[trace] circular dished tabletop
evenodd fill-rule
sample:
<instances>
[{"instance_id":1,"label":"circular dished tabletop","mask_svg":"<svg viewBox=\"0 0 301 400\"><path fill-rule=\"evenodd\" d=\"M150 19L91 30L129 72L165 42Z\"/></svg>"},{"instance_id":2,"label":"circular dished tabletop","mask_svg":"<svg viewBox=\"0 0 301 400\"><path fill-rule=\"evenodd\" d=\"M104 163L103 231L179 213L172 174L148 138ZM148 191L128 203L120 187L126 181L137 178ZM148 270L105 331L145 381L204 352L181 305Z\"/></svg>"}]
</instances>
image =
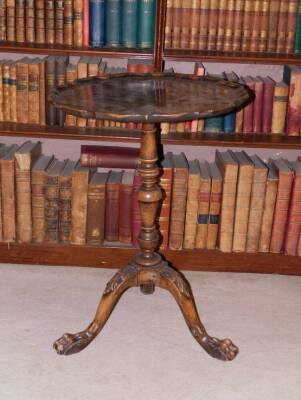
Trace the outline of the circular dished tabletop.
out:
<instances>
[{"instance_id":1,"label":"circular dished tabletop","mask_svg":"<svg viewBox=\"0 0 301 400\"><path fill-rule=\"evenodd\" d=\"M72 114L87 118L104 119L125 122L147 123L191 120L221 115L235 110L247 103L250 98L250 92L248 88L238 83L224 80L209 76L200 77L192 75L182 74L135 74L125 73L77 80L74 85L58 88L49 96L49 100L58 108Z\"/></svg>"}]
</instances>

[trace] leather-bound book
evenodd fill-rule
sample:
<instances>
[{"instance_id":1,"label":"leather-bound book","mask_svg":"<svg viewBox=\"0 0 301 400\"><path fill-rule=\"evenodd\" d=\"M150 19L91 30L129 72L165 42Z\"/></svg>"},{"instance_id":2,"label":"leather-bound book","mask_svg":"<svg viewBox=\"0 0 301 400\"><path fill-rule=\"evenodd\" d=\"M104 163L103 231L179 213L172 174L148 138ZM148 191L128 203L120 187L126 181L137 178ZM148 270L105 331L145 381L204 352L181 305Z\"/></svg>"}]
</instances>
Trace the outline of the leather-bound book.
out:
<instances>
[{"instance_id":1,"label":"leather-bound book","mask_svg":"<svg viewBox=\"0 0 301 400\"><path fill-rule=\"evenodd\" d=\"M20 43L24 43L25 41L25 0L15 0L16 10L15 28L16 32L16 42Z\"/></svg>"},{"instance_id":2,"label":"leather-bound book","mask_svg":"<svg viewBox=\"0 0 301 400\"><path fill-rule=\"evenodd\" d=\"M264 84L263 93L262 124L262 133L271 133L272 129L272 122L273 106L274 98L275 82L272 78L268 77L266 77L262 79Z\"/></svg>"},{"instance_id":3,"label":"leather-bound book","mask_svg":"<svg viewBox=\"0 0 301 400\"><path fill-rule=\"evenodd\" d=\"M6 2L5 0L1 0L0 3L0 41L5 41L6 39Z\"/></svg>"},{"instance_id":4,"label":"leather-bound book","mask_svg":"<svg viewBox=\"0 0 301 400\"><path fill-rule=\"evenodd\" d=\"M159 211L158 220L158 224L160 232L161 238L160 248L165 249L168 247L169 237L170 216L171 208L171 198L173 175L173 156L172 152L167 152L164 156L161 164L162 168L159 178L159 185L162 191L162 202Z\"/></svg>"},{"instance_id":5,"label":"leather-bound book","mask_svg":"<svg viewBox=\"0 0 301 400\"><path fill-rule=\"evenodd\" d=\"M1 121L5 120L3 118L3 62L4 61L0 60L0 121Z\"/></svg>"},{"instance_id":6,"label":"leather-bound book","mask_svg":"<svg viewBox=\"0 0 301 400\"><path fill-rule=\"evenodd\" d=\"M91 47L103 47L105 38L104 34L105 32L105 4L104 0L89 0L89 19L90 23L89 30L89 43Z\"/></svg>"},{"instance_id":7,"label":"leather-bound book","mask_svg":"<svg viewBox=\"0 0 301 400\"><path fill-rule=\"evenodd\" d=\"M45 189L45 234L44 241L47 243L58 243L59 239L59 177L61 172L65 165L65 161L54 160L49 166L46 171L47 175Z\"/></svg>"},{"instance_id":8,"label":"leather-bound book","mask_svg":"<svg viewBox=\"0 0 301 400\"><path fill-rule=\"evenodd\" d=\"M9 41L15 41L16 39L15 25L16 23L16 4L15 0L6 0L6 40Z\"/></svg>"},{"instance_id":9,"label":"leather-bound book","mask_svg":"<svg viewBox=\"0 0 301 400\"><path fill-rule=\"evenodd\" d=\"M287 27L286 37L285 52L289 54L294 52L294 49L296 34L297 19L298 13L299 0L289 0L288 8Z\"/></svg>"},{"instance_id":10,"label":"leather-bound book","mask_svg":"<svg viewBox=\"0 0 301 400\"><path fill-rule=\"evenodd\" d=\"M47 44L55 44L55 1L53 0L46 0L45 3L45 40Z\"/></svg>"},{"instance_id":11,"label":"leather-bound book","mask_svg":"<svg viewBox=\"0 0 301 400\"><path fill-rule=\"evenodd\" d=\"M195 243L197 226L199 199L199 191L201 179L200 176L200 166L198 160L188 161L189 169L187 197L186 207L185 226L183 248L190 249L195 249Z\"/></svg>"},{"instance_id":12,"label":"leather-bound book","mask_svg":"<svg viewBox=\"0 0 301 400\"><path fill-rule=\"evenodd\" d=\"M25 7L26 5L25 14L25 21L26 31L25 33L26 41L30 43L34 43L35 41L35 7L34 0L25 0Z\"/></svg>"},{"instance_id":13,"label":"leather-bound book","mask_svg":"<svg viewBox=\"0 0 301 400\"><path fill-rule=\"evenodd\" d=\"M77 64L77 78L79 79L86 78L88 75L88 69L89 57L83 56L82 58L81 56ZM80 127L86 127L87 123L87 119L86 118L78 117L76 119L77 126Z\"/></svg>"},{"instance_id":14,"label":"leather-bound book","mask_svg":"<svg viewBox=\"0 0 301 400\"><path fill-rule=\"evenodd\" d=\"M279 179L277 195L274 214L274 218L271 237L270 247L270 251L274 253L280 253L283 249L287 220L289 205L291 197L291 192L293 180L293 171L286 163L283 159L272 160L278 172Z\"/></svg>"},{"instance_id":15,"label":"leather-bound book","mask_svg":"<svg viewBox=\"0 0 301 400\"><path fill-rule=\"evenodd\" d=\"M273 100L272 124L271 131L274 134L283 134L285 131L286 114L287 110L288 98L289 86L284 82L280 82L275 84Z\"/></svg>"},{"instance_id":16,"label":"leather-bound book","mask_svg":"<svg viewBox=\"0 0 301 400\"><path fill-rule=\"evenodd\" d=\"M47 181L47 174L46 170L53 161L55 157L51 156L41 155L32 168L31 173L31 191L32 199L31 197L32 209L32 241L35 243L41 243L44 241L45 237L46 224L45 219L45 207L46 203L45 196L45 189Z\"/></svg>"},{"instance_id":17,"label":"leather-bound book","mask_svg":"<svg viewBox=\"0 0 301 400\"><path fill-rule=\"evenodd\" d=\"M253 133L253 129L254 101L252 101L244 107L243 129L243 133ZM241 82L246 85L253 91L255 90L255 84L254 79L250 76L248 76L243 78L241 76Z\"/></svg>"},{"instance_id":18,"label":"leather-bound book","mask_svg":"<svg viewBox=\"0 0 301 400\"><path fill-rule=\"evenodd\" d=\"M45 23L45 4L44 0L36 0L35 3L35 42L38 44L43 44L46 42Z\"/></svg>"},{"instance_id":19,"label":"leather-bound book","mask_svg":"<svg viewBox=\"0 0 301 400\"><path fill-rule=\"evenodd\" d=\"M28 62L28 123L35 124L39 124L40 120L40 112L39 108L40 104L40 74L39 59L30 59Z\"/></svg>"},{"instance_id":20,"label":"leather-bound book","mask_svg":"<svg viewBox=\"0 0 301 400\"><path fill-rule=\"evenodd\" d=\"M142 222L140 210L137 197L138 193L138 190L142 182L142 179L138 172L136 171L133 184L132 201L132 240L133 246L138 247L138 238L141 228Z\"/></svg>"},{"instance_id":21,"label":"leather-bound book","mask_svg":"<svg viewBox=\"0 0 301 400\"><path fill-rule=\"evenodd\" d=\"M287 0L281 0L280 4L279 15L277 31L276 52L279 53L284 53L286 48L286 36L288 27L287 23L288 21L288 17L289 1Z\"/></svg>"},{"instance_id":22,"label":"leather-bound book","mask_svg":"<svg viewBox=\"0 0 301 400\"><path fill-rule=\"evenodd\" d=\"M173 155L173 177L172 196L171 209L170 222L169 245L170 249L181 250L183 245L184 235L185 220L186 206L187 192L188 180L188 164L184 152L179 154Z\"/></svg>"},{"instance_id":23,"label":"leather-bound book","mask_svg":"<svg viewBox=\"0 0 301 400\"><path fill-rule=\"evenodd\" d=\"M223 49L225 51L231 51L233 46L234 25L235 11L235 0L228 0L227 3L226 11L225 26L225 36L224 40Z\"/></svg>"},{"instance_id":24,"label":"leather-bound book","mask_svg":"<svg viewBox=\"0 0 301 400\"><path fill-rule=\"evenodd\" d=\"M16 220L15 197L15 182L14 159L14 152L18 149L19 145L13 144L15 145L6 146L0 145L1 186L0 207L0 241L9 242L15 242L16 238Z\"/></svg>"},{"instance_id":25,"label":"leather-bound book","mask_svg":"<svg viewBox=\"0 0 301 400\"><path fill-rule=\"evenodd\" d=\"M231 152L232 157L237 159L238 165L238 175L237 179L236 202L235 206L234 229L233 238L232 251L237 252L244 252L246 249L248 226L248 222L250 205L252 184L253 183L254 165L253 163L244 151L237 151Z\"/></svg>"},{"instance_id":26,"label":"leather-bound book","mask_svg":"<svg viewBox=\"0 0 301 400\"><path fill-rule=\"evenodd\" d=\"M286 134L290 136L300 136L301 115L300 111L301 103L301 66L294 66L284 65L283 80L289 86L289 90L287 111L286 130Z\"/></svg>"},{"instance_id":27,"label":"leather-bound book","mask_svg":"<svg viewBox=\"0 0 301 400\"><path fill-rule=\"evenodd\" d=\"M288 255L296 255L298 248L298 242L301 231L301 162L297 161L289 163L289 165L294 173L294 178L292 187L291 198L289 209L286 231L285 240L284 253Z\"/></svg>"},{"instance_id":28,"label":"leather-bound book","mask_svg":"<svg viewBox=\"0 0 301 400\"><path fill-rule=\"evenodd\" d=\"M271 159L268 163L268 171L264 201L263 212L260 230L260 236L258 250L260 252L269 252L271 235L273 223L275 206L278 188L278 173Z\"/></svg>"},{"instance_id":29,"label":"leather-bound book","mask_svg":"<svg viewBox=\"0 0 301 400\"><path fill-rule=\"evenodd\" d=\"M10 66L12 62L12 61L8 60L8 61L3 63L2 66L2 80L3 100L3 120L6 121L10 121L10 111L11 107L10 98Z\"/></svg>"},{"instance_id":30,"label":"leather-bound book","mask_svg":"<svg viewBox=\"0 0 301 400\"><path fill-rule=\"evenodd\" d=\"M137 26L137 16L138 0L124 0L122 4L121 23L121 45L128 48L136 48L136 42L137 36L136 38Z\"/></svg>"},{"instance_id":31,"label":"leather-bound book","mask_svg":"<svg viewBox=\"0 0 301 400\"><path fill-rule=\"evenodd\" d=\"M46 90L45 71L45 58L39 60L39 93L40 97L39 102L39 120L41 125L46 125L46 97L45 99L46 94Z\"/></svg>"},{"instance_id":32,"label":"leather-bound book","mask_svg":"<svg viewBox=\"0 0 301 400\"><path fill-rule=\"evenodd\" d=\"M137 167L139 160L139 148L122 147L114 146L81 145L81 152L80 161L82 166L95 167L120 168L130 169L134 169Z\"/></svg>"},{"instance_id":33,"label":"leather-bound book","mask_svg":"<svg viewBox=\"0 0 301 400\"><path fill-rule=\"evenodd\" d=\"M274 52L276 51L277 41L277 33L279 17L280 5L281 0L270 0L269 9L268 24L269 28L267 42L267 51L270 52Z\"/></svg>"},{"instance_id":34,"label":"leather-bound book","mask_svg":"<svg viewBox=\"0 0 301 400\"><path fill-rule=\"evenodd\" d=\"M300 54L301 50L301 5L300 1L299 1L297 13L296 31L295 35L294 50L293 52L297 54Z\"/></svg>"},{"instance_id":35,"label":"leather-bound book","mask_svg":"<svg viewBox=\"0 0 301 400\"><path fill-rule=\"evenodd\" d=\"M60 45L64 44L64 0L55 0L55 43Z\"/></svg>"},{"instance_id":36,"label":"leather-bound book","mask_svg":"<svg viewBox=\"0 0 301 400\"><path fill-rule=\"evenodd\" d=\"M77 78L77 69L76 65L72 64L68 64L67 68L66 69L66 83L69 85L74 83L74 82ZM65 119L65 126L76 126L76 116L70 114L66 114Z\"/></svg>"},{"instance_id":37,"label":"leather-bound book","mask_svg":"<svg viewBox=\"0 0 301 400\"><path fill-rule=\"evenodd\" d=\"M216 50L221 52L224 48L225 39L226 19L228 3L228 0L219 0L218 9L217 31L216 34Z\"/></svg>"},{"instance_id":38,"label":"leather-bound book","mask_svg":"<svg viewBox=\"0 0 301 400\"><path fill-rule=\"evenodd\" d=\"M72 173L72 204L71 227L71 243L73 244L82 245L86 243L86 234L87 212L87 200L89 177L94 171L86 167L81 166L79 161Z\"/></svg>"},{"instance_id":39,"label":"leather-bound book","mask_svg":"<svg viewBox=\"0 0 301 400\"><path fill-rule=\"evenodd\" d=\"M58 237L58 241L62 243L70 243L71 235L71 228L72 206L71 202L72 198L72 173L76 165L76 161L74 161L67 159L64 166L59 175L59 218Z\"/></svg>"},{"instance_id":40,"label":"leather-bound book","mask_svg":"<svg viewBox=\"0 0 301 400\"><path fill-rule=\"evenodd\" d=\"M56 57L54 56L49 56L46 58L45 65L45 72L46 86L45 84L46 90L46 100L50 94L55 88L55 63ZM55 126L56 122L56 109L47 99L46 102L46 124L50 126Z\"/></svg>"},{"instance_id":41,"label":"leather-bound book","mask_svg":"<svg viewBox=\"0 0 301 400\"><path fill-rule=\"evenodd\" d=\"M190 35L188 47L190 49L198 49L199 35L199 30L200 10L200 6L201 0L191 0L191 6L190 27ZM166 32L165 35L165 48L167 48L171 46L166 47Z\"/></svg>"},{"instance_id":42,"label":"leather-bound book","mask_svg":"<svg viewBox=\"0 0 301 400\"><path fill-rule=\"evenodd\" d=\"M211 180L211 186L209 208L208 217L207 234L206 249L215 249L217 244L218 231L219 227L221 207L222 196L223 180L222 175L218 167L216 162L211 162L213 163L209 163L209 172Z\"/></svg>"},{"instance_id":43,"label":"leather-bound book","mask_svg":"<svg viewBox=\"0 0 301 400\"><path fill-rule=\"evenodd\" d=\"M209 27L209 12L210 0L202 0L200 4L200 11L199 32L199 40L198 49L201 50L206 50L207 48L208 29Z\"/></svg>"},{"instance_id":44,"label":"leather-bound book","mask_svg":"<svg viewBox=\"0 0 301 400\"><path fill-rule=\"evenodd\" d=\"M67 56L57 56L55 62L55 69L56 87L66 86L66 69L69 61L69 57ZM56 115L56 124L61 127L64 126L65 116L65 112L61 110L57 110Z\"/></svg>"},{"instance_id":45,"label":"leather-bound book","mask_svg":"<svg viewBox=\"0 0 301 400\"><path fill-rule=\"evenodd\" d=\"M262 20L262 6L264 5L264 1L262 0L254 0L254 9L252 21L251 30L250 44L249 51L253 52L257 52L259 49L260 35Z\"/></svg>"},{"instance_id":46,"label":"leather-bound book","mask_svg":"<svg viewBox=\"0 0 301 400\"><path fill-rule=\"evenodd\" d=\"M301 233L299 237L298 246L297 253L300 258L301 256Z\"/></svg>"},{"instance_id":47,"label":"leather-bound book","mask_svg":"<svg viewBox=\"0 0 301 400\"><path fill-rule=\"evenodd\" d=\"M198 200L197 221L195 241L195 248L202 249L206 249L207 239L208 222L209 212L210 199L211 185L211 178L209 169L209 165L206 161L200 164L200 183L198 195Z\"/></svg>"},{"instance_id":48,"label":"leather-bound book","mask_svg":"<svg viewBox=\"0 0 301 400\"><path fill-rule=\"evenodd\" d=\"M234 226L236 192L238 169L238 164L229 151L221 152L216 150L215 161L223 177L223 186L221 208L221 212L219 236L219 249L224 252L232 252L232 245Z\"/></svg>"},{"instance_id":49,"label":"leather-bound book","mask_svg":"<svg viewBox=\"0 0 301 400\"><path fill-rule=\"evenodd\" d=\"M262 115L263 109L264 87L264 82L262 78L258 76L254 78L253 77L254 83L255 99L253 104L253 133L262 133Z\"/></svg>"},{"instance_id":50,"label":"leather-bound book","mask_svg":"<svg viewBox=\"0 0 301 400\"><path fill-rule=\"evenodd\" d=\"M243 28L244 10L245 0L236 0L234 4L234 11L233 32L233 41L232 50L235 51L240 51L241 49L242 40Z\"/></svg>"},{"instance_id":51,"label":"leather-bound book","mask_svg":"<svg viewBox=\"0 0 301 400\"><path fill-rule=\"evenodd\" d=\"M154 60L152 59L147 59L143 60L139 60L138 64L138 68L137 72L140 73L153 73L154 71Z\"/></svg>"},{"instance_id":52,"label":"leather-bound book","mask_svg":"<svg viewBox=\"0 0 301 400\"><path fill-rule=\"evenodd\" d=\"M14 153L15 163L15 171L16 193L16 217L18 229L17 232L17 238L19 243L29 243L32 239L32 219L31 196L31 169L32 167L41 155L41 142L35 142L27 141Z\"/></svg>"},{"instance_id":53,"label":"leather-bound book","mask_svg":"<svg viewBox=\"0 0 301 400\"><path fill-rule=\"evenodd\" d=\"M181 8L182 12L182 16L180 37L180 47L181 49L185 49L189 48L190 37L191 25L191 4L192 0L182 0Z\"/></svg>"},{"instance_id":54,"label":"leather-bound book","mask_svg":"<svg viewBox=\"0 0 301 400\"><path fill-rule=\"evenodd\" d=\"M105 4L105 42L106 46L111 47L119 47L121 44L121 26L120 22L121 18L121 0L108 0Z\"/></svg>"},{"instance_id":55,"label":"leather-bound book","mask_svg":"<svg viewBox=\"0 0 301 400\"><path fill-rule=\"evenodd\" d=\"M266 165L263 162L257 155L249 156L254 165L254 170L252 187L250 205L248 225L247 233L247 237L246 252L256 252L258 251L262 221L266 188L268 169Z\"/></svg>"},{"instance_id":56,"label":"leather-bound book","mask_svg":"<svg viewBox=\"0 0 301 400\"><path fill-rule=\"evenodd\" d=\"M267 47L267 43L269 32L269 24L268 26L269 20L269 10L270 0L262 0L260 6L260 10L261 20L260 25L259 38L258 51L261 52L266 52Z\"/></svg>"},{"instance_id":57,"label":"leather-bound book","mask_svg":"<svg viewBox=\"0 0 301 400\"><path fill-rule=\"evenodd\" d=\"M10 109L10 121L13 122L17 122L17 89L16 68L16 62L12 62L10 65L9 76L9 89Z\"/></svg>"},{"instance_id":58,"label":"leather-bound book","mask_svg":"<svg viewBox=\"0 0 301 400\"><path fill-rule=\"evenodd\" d=\"M219 0L210 0L209 5L209 12L208 19L209 17L208 25L208 29L207 48L209 50L216 50L217 32L219 13Z\"/></svg>"},{"instance_id":59,"label":"leather-bound book","mask_svg":"<svg viewBox=\"0 0 301 400\"><path fill-rule=\"evenodd\" d=\"M138 73L139 69L139 64L140 60L134 59L128 59L127 66L127 72L132 73Z\"/></svg>"},{"instance_id":60,"label":"leather-bound book","mask_svg":"<svg viewBox=\"0 0 301 400\"><path fill-rule=\"evenodd\" d=\"M89 23L89 0L83 0L83 28L82 43L83 47L89 47L89 32L90 28Z\"/></svg>"},{"instance_id":61,"label":"leather-bound book","mask_svg":"<svg viewBox=\"0 0 301 400\"><path fill-rule=\"evenodd\" d=\"M63 30L64 44L72 46L73 44L73 0L64 0L64 21Z\"/></svg>"},{"instance_id":62,"label":"leather-bound book","mask_svg":"<svg viewBox=\"0 0 301 400\"><path fill-rule=\"evenodd\" d=\"M137 19L137 48L152 48L154 44L155 23L156 15L156 0L141 0L138 2Z\"/></svg>"},{"instance_id":63,"label":"leather-bound book","mask_svg":"<svg viewBox=\"0 0 301 400\"><path fill-rule=\"evenodd\" d=\"M85 0L73 0L73 45L79 47L83 46L83 1Z\"/></svg>"},{"instance_id":64,"label":"leather-bound book","mask_svg":"<svg viewBox=\"0 0 301 400\"><path fill-rule=\"evenodd\" d=\"M123 171L110 171L107 181L106 188L106 198L105 227L105 241L119 241L119 213L120 191L120 186L122 179Z\"/></svg>"},{"instance_id":65,"label":"leather-bound book","mask_svg":"<svg viewBox=\"0 0 301 400\"><path fill-rule=\"evenodd\" d=\"M242 33L241 50L244 52L250 51L251 43L252 31L254 18L255 2L257 0L245 0L244 11L243 16Z\"/></svg>"},{"instance_id":66,"label":"leather-bound book","mask_svg":"<svg viewBox=\"0 0 301 400\"><path fill-rule=\"evenodd\" d=\"M120 185L119 204L119 220L118 237L120 242L125 243L132 243L132 226L131 228L132 220L132 198L133 186L135 171L127 171L123 173L122 178Z\"/></svg>"},{"instance_id":67,"label":"leather-bound book","mask_svg":"<svg viewBox=\"0 0 301 400\"><path fill-rule=\"evenodd\" d=\"M166 10L165 29L164 44L164 48L167 49L172 48L172 38L173 18L173 12L174 0L167 0L166 3Z\"/></svg>"},{"instance_id":68,"label":"leather-bound book","mask_svg":"<svg viewBox=\"0 0 301 400\"><path fill-rule=\"evenodd\" d=\"M105 212L106 186L106 182L108 178L109 172L95 172L92 176L89 182L88 191L87 221L87 244L95 245L99 245L103 243L104 239L105 223Z\"/></svg>"},{"instance_id":69,"label":"leather-bound book","mask_svg":"<svg viewBox=\"0 0 301 400\"><path fill-rule=\"evenodd\" d=\"M16 66L17 86L17 121L21 123L28 123L28 110L29 112L28 103L28 58L23 58L17 62Z\"/></svg>"}]
</instances>

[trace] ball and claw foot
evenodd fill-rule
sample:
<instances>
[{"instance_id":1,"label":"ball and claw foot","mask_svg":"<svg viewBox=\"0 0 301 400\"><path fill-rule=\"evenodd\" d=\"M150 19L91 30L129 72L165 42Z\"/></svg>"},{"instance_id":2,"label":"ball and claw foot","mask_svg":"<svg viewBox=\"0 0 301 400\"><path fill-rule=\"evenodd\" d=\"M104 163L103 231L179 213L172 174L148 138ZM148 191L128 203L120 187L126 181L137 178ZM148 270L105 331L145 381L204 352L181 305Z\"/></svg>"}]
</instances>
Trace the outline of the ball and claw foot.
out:
<instances>
[{"instance_id":1,"label":"ball and claw foot","mask_svg":"<svg viewBox=\"0 0 301 400\"><path fill-rule=\"evenodd\" d=\"M200 343L204 349L209 354L213 357L223 361L230 361L234 359L238 353L239 349L233 343L230 339L225 339L221 340L210 336L205 336L201 339Z\"/></svg>"},{"instance_id":2,"label":"ball and claw foot","mask_svg":"<svg viewBox=\"0 0 301 400\"><path fill-rule=\"evenodd\" d=\"M53 346L57 353L61 355L70 355L79 352L89 345L90 342L94 339L94 335L87 331L85 331L78 333L74 334L66 333L53 344Z\"/></svg>"}]
</instances>

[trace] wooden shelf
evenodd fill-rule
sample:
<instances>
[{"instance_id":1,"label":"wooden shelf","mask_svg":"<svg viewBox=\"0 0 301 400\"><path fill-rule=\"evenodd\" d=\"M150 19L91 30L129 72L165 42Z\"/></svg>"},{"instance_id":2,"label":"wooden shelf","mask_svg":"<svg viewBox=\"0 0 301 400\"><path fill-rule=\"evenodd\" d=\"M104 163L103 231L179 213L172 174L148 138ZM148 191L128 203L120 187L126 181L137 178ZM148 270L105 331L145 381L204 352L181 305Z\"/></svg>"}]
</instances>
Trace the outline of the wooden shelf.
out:
<instances>
[{"instance_id":1,"label":"wooden shelf","mask_svg":"<svg viewBox=\"0 0 301 400\"><path fill-rule=\"evenodd\" d=\"M0 243L0 262L5 263L53 265L75 266L109 268L118 268L127 264L139 250L133 248L103 247L67 245L45 244L12 244ZM217 250L185 250L177 251L167 250L162 253L165 258L169 260L174 267L184 270L207 271L260 273L267 273L293 275L301 275L301 258L296 256L285 256L281 254L263 253L223 253Z\"/></svg>"},{"instance_id":2,"label":"wooden shelf","mask_svg":"<svg viewBox=\"0 0 301 400\"><path fill-rule=\"evenodd\" d=\"M136 143L140 141L140 131L117 128L98 128L56 127L52 127L36 125L0 122L0 136L11 136L73 140L102 141L113 141L131 143ZM170 133L166 135L161 135L161 143L166 144L202 146L227 147L273 148L301 149L301 136L291 136L264 134L226 134L192 133Z\"/></svg>"},{"instance_id":3,"label":"wooden shelf","mask_svg":"<svg viewBox=\"0 0 301 400\"><path fill-rule=\"evenodd\" d=\"M201 61L224 62L232 63L271 64L276 64L280 65L285 64L301 64L301 54L292 54L262 53L258 53L230 52L206 51L198 50L164 49L163 60L186 61Z\"/></svg>"},{"instance_id":4,"label":"wooden shelf","mask_svg":"<svg viewBox=\"0 0 301 400\"><path fill-rule=\"evenodd\" d=\"M47 54L59 55L82 56L98 56L110 58L131 58L146 59L153 58L153 49L146 49L114 48L90 48L80 47L78 48L70 46L62 45L52 45L23 43L9 42L0 42L0 52L24 53L31 54Z\"/></svg>"}]
</instances>

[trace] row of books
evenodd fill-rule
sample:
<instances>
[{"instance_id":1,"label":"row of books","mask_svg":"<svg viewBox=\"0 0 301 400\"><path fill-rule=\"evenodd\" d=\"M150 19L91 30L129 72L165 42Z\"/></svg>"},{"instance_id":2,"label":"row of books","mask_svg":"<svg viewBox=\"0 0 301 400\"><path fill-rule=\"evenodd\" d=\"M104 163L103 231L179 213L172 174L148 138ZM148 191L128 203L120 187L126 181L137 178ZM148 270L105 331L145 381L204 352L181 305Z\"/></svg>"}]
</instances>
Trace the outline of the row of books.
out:
<instances>
[{"instance_id":1,"label":"row of books","mask_svg":"<svg viewBox=\"0 0 301 400\"><path fill-rule=\"evenodd\" d=\"M161 236L161 248L182 249L219 249L224 252L271 252L292 255L301 254L301 156L294 163L283 159L269 160L266 165L257 155L248 156L244 151L229 151L216 151L215 162L187 161L184 153L176 154L168 152L161 161L161 173L158 180L164 195L156 220ZM43 155L41 143L28 141L21 145L0 145L1 196L0 211L0 238L1 242L38 243L61 243L102 245L104 241L125 243L136 246L141 225L141 220L137 197L137 190L142 180L135 169L122 170L114 169L108 171L83 166L80 161L65 160L61 161L52 156Z\"/></svg>"},{"instance_id":2,"label":"row of books","mask_svg":"<svg viewBox=\"0 0 301 400\"><path fill-rule=\"evenodd\" d=\"M165 33L165 48L219 51L269 52L282 53L301 53L301 13L299 0L187 0L183 1L175 0L167 0L167 7Z\"/></svg>"},{"instance_id":3,"label":"row of books","mask_svg":"<svg viewBox=\"0 0 301 400\"><path fill-rule=\"evenodd\" d=\"M153 48L156 7L156 0L46 0L0 0L0 40L20 43L55 44L79 47L106 47Z\"/></svg>"}]
</instances>

